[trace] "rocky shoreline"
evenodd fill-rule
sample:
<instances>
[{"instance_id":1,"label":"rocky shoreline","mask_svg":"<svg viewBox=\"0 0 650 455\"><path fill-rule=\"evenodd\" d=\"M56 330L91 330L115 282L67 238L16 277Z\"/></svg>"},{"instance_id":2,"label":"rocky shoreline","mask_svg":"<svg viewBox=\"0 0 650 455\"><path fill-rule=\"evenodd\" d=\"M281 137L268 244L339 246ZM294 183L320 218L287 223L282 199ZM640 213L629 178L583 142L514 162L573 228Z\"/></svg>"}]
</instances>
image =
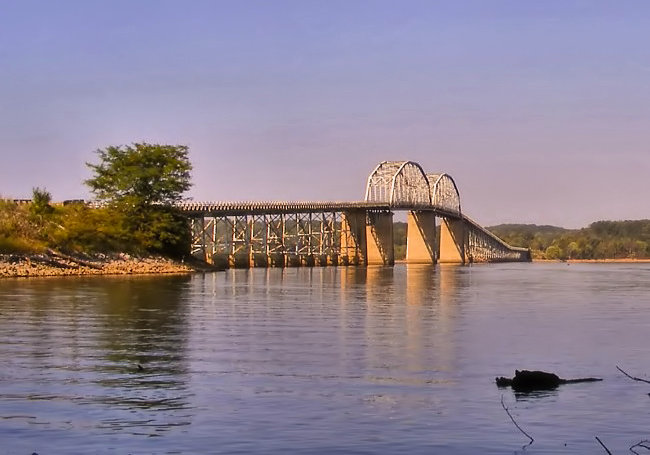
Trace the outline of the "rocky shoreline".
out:
<instances>
[{"instance_id":1,"label":"rocky shoreline","mask_svg":"<svg viewBox=\"0 0 650 455\"><path fill-rule=\"evenodd\" d=\"M19 255L0 254L0 278L64 276L111 275L152 274L173 274L214 271L218 269L206 263L193 259L186 261L178 261L159 256L138 257L125 254L116 254L78 255L72 256L51 251L43 254Z\"/></svg>"}]
</instances>

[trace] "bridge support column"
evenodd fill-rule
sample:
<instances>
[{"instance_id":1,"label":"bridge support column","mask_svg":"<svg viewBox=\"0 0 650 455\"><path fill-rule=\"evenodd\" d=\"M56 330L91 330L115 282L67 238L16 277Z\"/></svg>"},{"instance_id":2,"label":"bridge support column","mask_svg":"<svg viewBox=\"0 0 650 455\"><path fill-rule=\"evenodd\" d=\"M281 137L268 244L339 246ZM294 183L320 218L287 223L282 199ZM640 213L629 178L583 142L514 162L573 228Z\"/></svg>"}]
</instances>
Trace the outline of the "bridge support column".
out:
<instances>
[{"instance_id":1,"label":"bridge support column","mask_svg":"<svg viewBox=\"0 0 650 455\"><path fill-rule=\"evenodd\" d=\"M414 264L436 264L436 228L435 213L428 211L409 211L408 216L407 239L406 262Z\"/></svg>"},{"instance_id":2,"label":"bridge support column","mask_svg":"<svg viewBox=\"0 0 650 455\"><path fill-rule=\"evenodd\" d=\"M343 212L341 216L340 251L338 258L340 265L357 265L364 264L366 259L366 210L358 210L356 211L349 211Z\"/></svg>"},{"instance_id":3,"label":"bridge support column","mask_svg":"<svg viewBox=\"0 0 650 455\"><path fill-rule=\"evenodd\" d=\"M230 264L229 259L229 255L227 254L220 253L216 253L211 256L211 260L206 262L212 263L211 264L213 265L224 269L228 268Z\"/></svg>"},{"instance_id":4,"label":"bridge support column","mask_svg":"<svg viewBox=\"0 0 650 455\"><path fill-rule=\"evenodd\" d=\"M439 263L448 263L465 264L466 260L466 255L468 248L468 230L463 220L456 220L443 218L440 231L440 244Z\"/></svg>"},{"instance_id":5,"label":"bridge support column","mask_svg":"<svg viewBox=\"0 0 650 455\"><path fill-rule=\"evenodd\" d=\"M267 256L267 266L270 267L284 267L285 263L285 255L282 253L272 252L274 253L269 253Z\"/></svg>"},{"instance_id":6,"label":"bridge support column","mask_svg":"<svg viewBox=\"0 0 650 455\"><path fill-rule=\"evenodd\" d=\"M269 256L265 254L252 252L250 256L249 267L269 267L270 265L269 260Z\"/></svg>"},{"instance_id":7,"label":"bridge support column","mask_svg":"<svg viewBox=\"0 0 650 455\"><path fill-rule=\"evenodd\" d=\"M393 216L392 212L368 212L366 230L367 254L366 264L371 265L394 265L393 225Z\"/></svg>"}]
</instances>

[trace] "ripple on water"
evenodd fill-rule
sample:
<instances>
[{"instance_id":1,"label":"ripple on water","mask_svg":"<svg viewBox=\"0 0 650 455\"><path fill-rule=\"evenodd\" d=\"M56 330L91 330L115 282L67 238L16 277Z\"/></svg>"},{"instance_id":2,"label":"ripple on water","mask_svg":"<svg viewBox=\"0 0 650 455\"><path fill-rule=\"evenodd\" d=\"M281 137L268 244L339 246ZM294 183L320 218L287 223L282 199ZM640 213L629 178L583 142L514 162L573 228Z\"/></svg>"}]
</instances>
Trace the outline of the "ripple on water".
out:
<instances>
[{"instance_id":1,"label":"ripple on water","mask_svg":"<svg viewBox=\"0 0 650 455\"><path fill-rule=\"evenodd\" d=\"M54 446L59 453L111 452L116 453L488 453L520 452L526 441L505 414L500 402L502 396L513 416L536 440L525 453L593 453L601 450L593 438L598 434L613 452L621 452L647 435L647 388L622 376L614 367L619 365L639 376L650 374L650 360L646 359L650 296L650 265L583 264L506 264L468 267L323 268L238 270L190 277L107 278L0 281L0 438L7 453L45 453ZM495 387L494 376L511 375L518 368L547 369L564 377L602 376L603 383L567 385L551 392L523 395Z\"/></svg>"}]
</instances>

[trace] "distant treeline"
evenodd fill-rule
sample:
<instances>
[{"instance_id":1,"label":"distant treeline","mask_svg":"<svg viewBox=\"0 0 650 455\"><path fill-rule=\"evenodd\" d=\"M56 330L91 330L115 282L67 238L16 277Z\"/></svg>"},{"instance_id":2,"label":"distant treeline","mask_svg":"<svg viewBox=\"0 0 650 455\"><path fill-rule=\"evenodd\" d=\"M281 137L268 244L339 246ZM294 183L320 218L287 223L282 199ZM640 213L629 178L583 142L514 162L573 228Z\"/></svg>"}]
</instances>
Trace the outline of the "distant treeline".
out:
<instances>
[{"instance_id":1,"label":"distant treeline","mask_svg":"<svg viewBox=\"0 0 650 455\"><path fill-rule=\"evenodd\" d=\"M504 224L486 228L512 246L529 248L534 259L613 259L634 258L643 259L650 258L650 220L635 220L633 221L600 221L592 223L588 227L580 229L567 229L555 226L527 224ZM402 222L395 222L394 227L395 259L404 259L406 255L407 224Z\"/></svg>"},{"instance_id":2,"label":"distant treeline","mask_svg":"<svg viewBox=\"0 0 650 455\"><path fill-rule=\"evenodd\" d=\"M515 224L506 224L488 227L489 230L509 244L515 246L530 248L534 259L587 259L650 258L650 220L634 220L632 221L597 221L582 229L566 229L559 227L543 225Z\"/></svg>"}]
</instances>

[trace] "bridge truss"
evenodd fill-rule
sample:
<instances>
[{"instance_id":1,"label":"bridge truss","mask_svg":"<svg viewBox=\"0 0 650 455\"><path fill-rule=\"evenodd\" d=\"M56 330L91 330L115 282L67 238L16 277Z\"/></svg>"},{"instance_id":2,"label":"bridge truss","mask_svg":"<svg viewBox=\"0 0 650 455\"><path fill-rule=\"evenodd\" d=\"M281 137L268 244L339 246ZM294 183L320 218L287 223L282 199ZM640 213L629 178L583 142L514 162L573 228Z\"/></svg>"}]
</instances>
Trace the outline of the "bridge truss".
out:
<instances>
[{"instance_id":1,"label":"bridge truss","mask_svg":"<svg viewBox=\"0 0 650 455\"><path fill-rule=\"evenodd\" d=\"M353 232L350 226L350 214L339 211L309 211L305 212L290 211L278 213L256 214L211 213L207 216L190 217L192 236L192 254L208 258L210 262L232 267L260 266L341 265L359 264L363 255L360 233Z\"/></svg>"},{"instance_id":2,"label":"bridge truss","mask_svg":"<svg viewBox=\"0 0 650 455\"><path fill-rule=\"evenodd\" d=\"M426 219L427 226L414 224L414 231L421 231L415 243L420 242L424 260L435 263L438 258L454 262L530 261L530 250L510 246L462 213L459 191L453 178L445 173L425 173L420 165L411 161L383 161L368 176L364 202L188 202L177 205L190 219L192 234L192 254L200 255L211 262L228 266L271 266L371 264L373 255L380 257L377 263L392 264L392 210L408 210L413 219L421 223ZM436 235L435 217L444 219ZM409 241L418 233L409 231ZM417 213L428 213L435 216L418 216Z\"/></svg>"}]
</instances>

